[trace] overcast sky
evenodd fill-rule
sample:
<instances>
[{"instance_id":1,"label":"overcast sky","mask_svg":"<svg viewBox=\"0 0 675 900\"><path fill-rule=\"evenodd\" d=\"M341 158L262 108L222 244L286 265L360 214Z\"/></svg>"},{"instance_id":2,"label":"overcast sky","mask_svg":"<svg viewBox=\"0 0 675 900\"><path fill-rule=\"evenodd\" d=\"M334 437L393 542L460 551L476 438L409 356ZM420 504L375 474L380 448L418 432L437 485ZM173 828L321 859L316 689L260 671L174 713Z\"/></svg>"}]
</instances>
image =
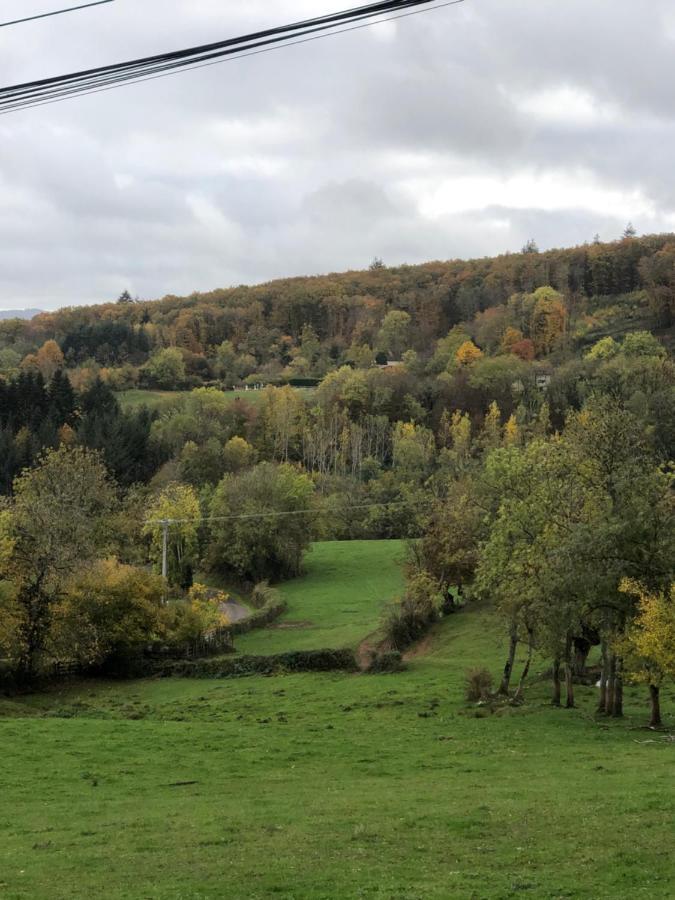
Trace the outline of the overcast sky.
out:
<instances>
[{"instance_id":1,"label":"overcast sky","mask_svg":"<svg viewBox=\"0 0 675 900\"><path fill-rule=\"evenodd\" d=\"M675 92L675 6L667 0L468 0L463 4L349 34L94 96L0 117L0 308L51 307L113 300L125 288L145 299L285 276L364 268L377 255L389 265L517 251L530 236L543 248L617 237L631 219L640 233L675 230ZM118 0L104 7L0 30L0 82L8 84L228 37L355 5L351 0ZM2 20L68 5L67 0L2 0Z\"/></svg>"}]
</instances>

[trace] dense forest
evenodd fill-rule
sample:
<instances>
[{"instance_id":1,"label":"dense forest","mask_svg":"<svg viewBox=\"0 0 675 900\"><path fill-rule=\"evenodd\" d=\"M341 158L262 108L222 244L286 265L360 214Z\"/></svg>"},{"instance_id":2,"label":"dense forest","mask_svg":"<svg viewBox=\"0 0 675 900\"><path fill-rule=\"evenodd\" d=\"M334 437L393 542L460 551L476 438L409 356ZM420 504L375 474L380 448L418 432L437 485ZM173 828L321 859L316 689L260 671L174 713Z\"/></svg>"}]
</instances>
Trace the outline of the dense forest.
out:
<instances>
[{"instance_id":1,"label":"dense forest","mask_svg":"<svg viewBox=\"0 0 675 900\"><path fill-rule=\"evenodd\" d=\"M156 302L136 303L126 291L116 303L44 313L27 322L16 320L0 323L0 371L9 373L21 366L51 374L49 352L37 357L45 342L55 340L77 387L97 373L118 389L137 385L174 387L214 380L236 385L250 378L277 383L295 378L319 378L342 365L368 367L378 355L397 361L405 351L413 351L426 361L433 353L435 343L461 323L484 352L495 354L508 331L506 346L520 356L542 359L580 349L607 335L615 337L641 328L670 330L675 312L675 235L662 235L539 253L531 243L526 252L482 260L441 262L391 268L376 259L368 271L276 281L262 286L230 288L183 298L170 296ZM524 299L542 287L553 288L565 310L535 309ZM167 349L180 351L171 355L161 353Z\"/></svg>"},{"instance_id":2,"label":"dense forest","mask_svg":"<svg viewBox=\"0 0 675 900\"><path fill-rule=\"evenodd\" d=\"M7 607L0 642L27 673L43 658L97 660L113 655L128 636L194 634L215 618L198 579L259 585L298 574L310 543L315 539L410 538L407 595L391 610L385 627L391 647L402 650L436 619L473 597L487 596L502 615L511 646L500 691L509 695L518 643L551 660L554 702L574 703L574 679L582 677L593 645L602 655L602 712L621 715L624 676L647 682L657 724L660 680L673 670L673 661L654 635L672 627L672 562L675 557L671 469L675 439L675 369L670 353L675 305L675 236L627 237L620 241L540 254L531 243L524 252L492 259L388 268L376 260L369 270L137 304L126 292L116 303L0 323L0 599ZM175 604L171 616L152 605L164 589L146 567L159 565L163 520L171 520L168 575ZM120 392L139 387L176 391L166 406L126 409ZM109 604L133 583L136 606ZM230 389L250 385L261 389L233 396ZM54 527L71 516L77 527ZM98 590L88 589L95 567ZM76 533L82 550L71 553Z\"/></svg>"}]
</instances>

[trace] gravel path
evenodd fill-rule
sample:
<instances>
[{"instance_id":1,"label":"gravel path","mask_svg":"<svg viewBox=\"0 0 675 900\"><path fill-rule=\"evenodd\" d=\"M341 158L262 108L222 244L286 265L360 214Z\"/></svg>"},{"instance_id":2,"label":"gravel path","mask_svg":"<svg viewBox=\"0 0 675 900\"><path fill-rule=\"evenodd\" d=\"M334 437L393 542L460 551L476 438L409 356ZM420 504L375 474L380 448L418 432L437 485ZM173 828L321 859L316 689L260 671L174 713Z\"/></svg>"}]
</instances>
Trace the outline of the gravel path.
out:
<instances>
[{"instance_id":1,"label":"gravel path","mask_svg":"<svg viewBox=\"0 0 675 900\"><path fill-rule=\"evenodd\" d=\"M220 605L220 610L227 615L230 623L240 622L241 621L248 618L251 614L249 609L234 601L228 601Z\"/></svg>"}]
</instances>

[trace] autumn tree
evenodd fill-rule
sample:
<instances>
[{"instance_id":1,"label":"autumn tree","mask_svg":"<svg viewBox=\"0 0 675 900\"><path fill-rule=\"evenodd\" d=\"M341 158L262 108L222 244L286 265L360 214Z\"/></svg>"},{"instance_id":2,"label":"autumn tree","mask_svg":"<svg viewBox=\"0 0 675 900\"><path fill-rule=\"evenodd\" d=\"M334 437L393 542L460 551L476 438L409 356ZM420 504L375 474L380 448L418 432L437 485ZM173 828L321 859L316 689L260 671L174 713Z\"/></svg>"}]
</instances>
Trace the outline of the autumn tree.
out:
<instances>
[{"instance_id":1,"label":"autumn tree","mask_svg":"<svg viewBox=\"0 0 675 900\"><path fill-rule=\"evenodd\" d=\"M635 580L625 579L621 585L621 591L638 598L637 612L619 643L619 649L626 659L626 672L629 680L648 685L651 711L649 727L657 728L662 725L660 705L660 686L666 678L675 678L675 584L671 584L668 592L652 593Z\"/></svg>"},{"instance_id":2,"label":"autumn tree","mask_svg":"<svg viewBox=\"0 0 675 900\"><path fill-rule=\"evenodd\" d=\"M115 501L113 486L97 454L84 449L62 447L44 454L35 469L26 471L15 481L7 537L11 543L11 552L5 565L6 577L14 585L19 614L20 670L25 677L33 676L48 641L54 608L64 597L70 578L110 542L106 529L106 520Z\"/></svg>"},{"instance_id":3,"label":"autumn tree","mask_svg":"<svg viewBox=\"0 0 675 900\"><path fill-rule=\"evenodd\" d=\"M68 662L75 661L86 667L97 667L116 657L120 657L152 639L158 630L164 587L162 579L139 568L123 565L113 558L97 561L91 566L77 570L68 582L63 598L54 606L49 643L50 654L56 659Z\"/></svg>"},{"instance_id":4,"label":"autumn tree","mask_svg":"<svg viewBox=\"0 0 675 900\"><path fill-rule=\"evenodd\" d=\"M609 398L595 398L580 412L570 417L561 442L567 465L567 485L581 485L583 517L581 524L568 533L569 558L574 560L574 572L584 573L584 595L602 639L602 667L600 711L613 715L623 715L622 657L614 645L631 621L635 608L634 600L619 588L626 578L636 580L653 590L666 589L672 577L672 561L675 555L675 508L672 495L672 478L659 466L638 419Z\"/></svg>"},{"instance_id":5,"label":"autumn tree","mask_svg":"<svg viewBox=\"0 0 675 900\"><path fill-rule=\"evenodd\" d=\"M549 287L542 287L535 291L532 297L534 304L530 327L530 335L533 341L537 355L545 355L551 353L560 343L565 335L568 315L564 299L558 292Z\"/></svg>"},{"instance_id":6,"label":"autumn tree","mask_svg":"<svg viewBox=\"0 0 675 900\"><path fill-rule=\"evenodd\" d=\"M475 363L483 357L483 352L470 340L464 342L458 349L456 353L456 361L460 367L469 367Z\"/></svg>"},{"instance_id":7,"label":"autumn tree","mask_svg":"<svg viewBox=\"0 0 675 900\"><path fill-rule=\"evenodd\" d=\"M398 472L403 479L413 481L422 481L430 472L435 449L435 445L433 433L427 429L411 422L398 422L394 428L393 441L393 462L394 470Z\"/></svg>"},{"instance_id":8,"label":"autumn tree","mask_svg":"<svg viewBox=\"0 0 675 900\"><path fill-rule=\"evenodd\" d=\"M479 438L480 445L483 450L488 452L500 446L502 429L501 422L501 413L498 404L493 401L490 405L484 419L483 426Z\"/></svg>"},{"instance_id":9,"label":"autumn tree","mask_svg":"<svg viewBox=\"0 0 675 900\"><path fill-rule=\"evenodd\" d=\"M305 403L300 393L289 386L278 388L270 386L264 390L260 413L259 426L263 436L263 441L270 458L280 462L287 462L291 459L298 459L300 450L302 431L305 415Z\"/></svg>"},{"instance_id":10,"label":"autumn tree","mask_svg":"<svg viewBox=\"0 0 675 900\"><path fill-rule=\"evenodd\" d=\"M160 493L148 508L147 521L142 531L150 540L151 553L156 567L161 571L164 531L163 521L169 523L167 578L171 585L188 588L192 585L193 573L198 560L199 546L199 526L202 517L198 498L193 488L187 485L171 484Z\"/></svg>"},{"instance_id":11,"label":"autumn tree","mask_svg":"<svg viewBox=\"0 0 675 900\"><path fill-rule=\"evenodd\" d=\"M46 381L51 380L59 369L63 368L64 364L64 357L60 347L55 340L47 340L38 351L36 356L37 366Z\"/></svg>"},{"instance_id":12,"label":"autumn tree","mask_svg":"<svg viewBox=\"0 0 675 900\"><path fill-rule=\"evenodd\" d=\"M235 474L253 466L256 462L257 458L257 453L254 447L242 437L236 436L224 444L223 453L224 472Z\"/></svg>"}]
</instances>

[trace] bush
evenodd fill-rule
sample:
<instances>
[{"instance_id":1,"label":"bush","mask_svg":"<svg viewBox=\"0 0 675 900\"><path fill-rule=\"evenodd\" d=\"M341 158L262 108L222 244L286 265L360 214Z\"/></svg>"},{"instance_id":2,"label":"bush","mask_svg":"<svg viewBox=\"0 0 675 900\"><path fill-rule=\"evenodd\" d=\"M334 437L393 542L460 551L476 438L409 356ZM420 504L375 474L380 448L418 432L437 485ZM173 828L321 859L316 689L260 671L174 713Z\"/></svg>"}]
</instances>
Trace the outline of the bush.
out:
<instances>
[{"instance_id":1,"label":"bush","mask_svg":"<svg viewBox=\"0 0 675 900\"><path fill-rule=\"evenodd\" d=\"M488 699L493 690L493 678L491 673L485 668L474 668L467 671L465 676L466 696L467 701L476 702Z\"/></svg>"},{"instance_id":2,"label":"bush","mask_svg":"<svg viewBox=\"0 0 675 900\"><path fill-rule=\"evenodd\" d=\"M348 649L338 650L327 649L311 651L295 651L269 656L243 656L231 658L219 658L165 662L155 667L155 673L161 677L214 678L241 677L251 675L273 675L296 672L356 671L358 667L354 652Z\"/></svg>"},{"instance_id":3,"label":"bush","mask_svg":"<svg viewBox=\"0 0 675 900\"><path fill-rule=\"evenodd\" d=\"M99 667L118 656L124 657L140 644L151 640L159 630L164 586L162 579L139 568L123 565L116 558L100 560L75 575L68 585L65 597L52 608L52 619L48 652L55 662L76 663L85 669Z\"/></svg>"},{"instance_id":4,"label":"bush","mask_svg":"<svg viewBox=\"0 0 675 900\"><path fill-rule=\"evenodd\" d=\"M367 674L385 674L403 671L405 668L401 652L397 650L388 650L390 651L378 652L374 654L370 663L366 670Z\"/></svg>"},{"instance_id":5,"label":"bush","mask_svg":"<svg viewBox=\"0 0 675 900\"><path fill-rule=\"evenodd\" d=\"M266 627L280 617L287 609L287 602L277 597L272 596L269 603L249 617L241 621L234 623L228 626L228 630L231 635L238 635L245 634L253 630Z\"/></svg>"},{"instance_id":6,"label":"bush","mask_svg":"<svg viewBox=\"0 0 675 900\"><path fill-rule=\"evenodd\" d=\"M384 628L385 638L393 649L403 651L425 635L430 626L439 619L442 602L435 582L425 574L417 574L410 579L405 597L398 603L391 607L385 619Z\"/></svg>"},{"instance_id":7,"label":"bush","mask_svg":"<svg viewBox=\"0 0 675 900\"><path fill-rule=\"evenodd\" d=\"M263 581L256 584L253 589L250 597L251 603L255 609L259 610L267 606L272 605L279 601L280 596L278 591L270 585L268 581Z\"/></svg>"}]
</instances>

